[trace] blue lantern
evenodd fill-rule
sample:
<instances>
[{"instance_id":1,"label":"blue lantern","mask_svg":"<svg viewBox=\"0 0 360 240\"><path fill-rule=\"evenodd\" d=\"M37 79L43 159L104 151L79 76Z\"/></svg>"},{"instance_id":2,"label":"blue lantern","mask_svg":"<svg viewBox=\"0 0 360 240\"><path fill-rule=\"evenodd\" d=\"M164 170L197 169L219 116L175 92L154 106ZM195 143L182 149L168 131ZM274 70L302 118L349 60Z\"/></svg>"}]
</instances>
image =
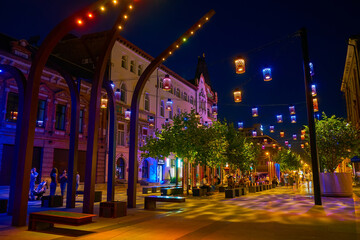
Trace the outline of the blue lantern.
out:
<instances>
[{"instance_id":1,"label":"blue lantern","mask_svg":"<svg viewBox=\"0 0 360 240\"><path fill-rule=\"evenodd\" d=\"M271 69L272 68L265 68L261 71L263 72L263 77L264 81L270 81L272 80Z\"/></svg>"},{"instance_id":2,"label":"blue lantern","mask_svg":"<svg viewBox=\"0 0 360 240\"><path fill-rule=\"evenodd\" d=\"M278 115L277 116L277 123L282 123L283 121L282 115L280 114Z\"/></svg>"},{"instance_id":3,"label":"blue lantern","mask_svg":"<svg viewBox=\"0 0 360 240\"><path fill-rule=\"evenodd\" d=\"M296 123L296 115L292 115L291 118L291 123Z\"/></svg>"},{"instance_id":4,"label":"blue lantern","mask_svg":"<svg viewBox=\"0 0 360 240\"><path fill-rule=\"evenodd\" d=\"M313 76L314 76L314 70L313 63L309 62L310 75Z\"/></svg>"},{"instance_id":5,"label":"blue lantern","mask_svg":"<svg viewBox=\"0 0 360 240\"><path fill-rule=\"evenodd\" d=\"M238 129L241 130L243 129L243 122L238 122Z\"/></svg>"}]
</instances>

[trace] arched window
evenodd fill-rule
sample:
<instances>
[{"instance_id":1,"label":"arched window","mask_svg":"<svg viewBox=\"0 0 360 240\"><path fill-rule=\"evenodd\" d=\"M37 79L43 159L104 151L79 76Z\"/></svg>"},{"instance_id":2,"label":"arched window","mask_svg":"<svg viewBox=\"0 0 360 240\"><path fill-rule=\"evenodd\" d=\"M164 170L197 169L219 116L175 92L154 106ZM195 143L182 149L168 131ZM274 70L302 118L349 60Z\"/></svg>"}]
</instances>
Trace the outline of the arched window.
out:
<instances>
[{"instance_id":1,"label":"arched window","mask_svg":"<svg viewBox=\"0 0 360 240\"><path fill-rule=\"evenodd\" d=\"M120 94L120 101L124 102L125 104L126 102L126 88L125 84L123 84L121 85Z\"/></svg>"},{"instance_id":2,"label":"arched window","mask_svg":"<svg viewBox=\"0 0 360 240\"><path fill-rule=\"evenodd\" d=\"M180 98L180 89L178 87L176 90L176 96Z\"/></svg>"},{"instance_id":3,"label":"arched window","mask_svg":"<svg viewBox=\"0 0 360 240\"><path fill-rule=\"evenodd\" d=\"M144 109L147 111L149 111L150 107L150 104L149 93L145 93L144 102Z\"/></svg>"},{"instance_id":4,"label":"arched window","mask_svg":"<svg viewBox=\"0 0 360 240\"><path fill-rule=\"evenodd\" d=\"M134 73L135 73L136 69L135 71L135 62L136 61L132 60L130 62L130 71Z\"/></svg>"},{"instance_id":5,"label":"arched window","mask_svg":"<svg viewBox=\"0 0 360 240\"><path fill-rule=\"evenodd\" d=\"M125 162L123 158L121 156L118 160L117 158L116 167L116 174L118 179L125 179Z\"/></svg>"},{"instance_id":6,"label":"arched window","mask_svg":"<svg viewBox=\"0 0 360 240\"><path fill-rule=\"evenodd\" d=\"M184 92L183 95L183 99L186 101L188 101L188 96L186 92Z\"/></svg>"},{"instance_id":7,"label":"arched window","mask_svg":"<svg viewBox=\"0 0 360 240\"><path fill-rule=\"evenodd\" d=\"M128 56L124 56L126 55L122 56L122 61L121 66L126 69L128 69Z\"/></svg>"},{"instance_id":8,"label":"arched window","mask_svg":"<svg viewBox=\"0 0 360 240\"><path fill-rule=\"evenodd\" d=\"M142 167L142 178L148 178L149 174L148 175L149 170L148 161L145 159L144 159Z\"/></svg>"},{"instance_id":9,"label":"arched window","mask_svg":"<svg viewBox=\"0 0 360 240\"><path fill-rule=\"evenodd\" d=\"M190 103L193 104L194 104L193 97L191 95L190 99Z\"/></svg>"},{"instance_id":10,"label":"arched window","mask_svg":"<svg viewBox=\"0 0 360 240\"><path fill-rule=\"evenodd\" d=\"M164 102L165 101L161 100L160 107L160 116L164 117L164 111L165 105L164 107Z\"/></svg>"}]
</instances>

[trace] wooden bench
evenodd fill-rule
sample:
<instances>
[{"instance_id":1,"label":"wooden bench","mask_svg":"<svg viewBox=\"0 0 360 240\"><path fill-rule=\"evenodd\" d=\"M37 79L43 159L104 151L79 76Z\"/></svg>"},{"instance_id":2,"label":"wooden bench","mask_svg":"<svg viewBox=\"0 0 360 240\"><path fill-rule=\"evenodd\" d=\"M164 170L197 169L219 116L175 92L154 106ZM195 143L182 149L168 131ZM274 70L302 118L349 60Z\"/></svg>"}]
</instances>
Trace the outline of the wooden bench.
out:
<instances>
[{"instance_id":1,"label":"wooden bench","mask_svg":"<svg viewBox=\"0 0 360 240\"><path fill-rule=\"evenodd\" d=\"M174 187L172 188L162 188L161 191L161 196L175 195L179 195L183 194L183 188L181 187Z\"/></svg>"},{"instance_id":2,"label":"wooden bench","mask_svg":"<svg viewBox=\"0 0 360 240\"><path fill-rule=\"evenodd\" d=\"M152 187L143 187L142 189L142 193L145 194L153 193L152 192Z\"/></svg>"},{"instance_id":3,"label":"wooden bench","mask_svg":"<svg viewBox=\"0 0 360 240\"><path fill-rule=\"evenodd\" d=\"M219 186L219 192L225 192L226 187L222 186Z\"/></svg>"},{"instance_id":4,"label":"wooden bench","mask_svg":"<svg viewBox=\"0 0 360 240\"><path fill-rule=\"evenodd\" d=\"M257 186L250 186L249 189L250 194L251 193L255 193L257 188L255 187Z\"/></svg>"},{"instance_id":5,"label":"wooden bench","mask_svg":"<svg viewBox=\"0 0 360 240\"><path fill-rule=\"evenodd\" d=\"M95 191L94 203L95 202L101 202L102 200L102 191ZM84 193L84 191L76 191L76 194L79 195L83 195Z\"/></svg>"},{"instance_id":6,"label":"wooden bench","mask_svg":"<svg viewBox=\"0 0 360 240\"><path fill-rule=\"evenodd\" d=\"M207 189L197 188L193 188L193 190L192 188L193 196L205 196L207 191L205 190Z\"/></svg>"},{"instance_id":7,"label":"wooden bench","mask_svg":"<svg viewBox=\"0 0 360 240\"><path fill-rule=\"evenodd\" d=\"M234 198L235 196L235 189L226 189L225 192L225 198Z\"/></svg>"},{"instance_id":8,"label":"wooden bench","mask_svg":"<svg viewBox=\"0 0 360 240\"><path fill-rule=\"evenodd\" d=\"M87 214L70 212L60 211L44 211L42 212L36 212L30 213L29 218L29 223L28 230L33 230L33 231L50 228L54 226L55 223L60 224L76 226L87 224L92 222L92 217L97 216L93 214Z\"/></svg>"},{"instance_id":9,"label":"wooden bench","mask_svg":"<svg viewBox=\"0 0 360 240\"><path fill-rule=\"evenodd\" d=\"M155 209L156 207L156 202L167 202L180 203L185 202L185 198L184 197L166 196L146 196L144 199L144 209L148 209L147 210L151 209Z\"/></svg>"}]
</instances>

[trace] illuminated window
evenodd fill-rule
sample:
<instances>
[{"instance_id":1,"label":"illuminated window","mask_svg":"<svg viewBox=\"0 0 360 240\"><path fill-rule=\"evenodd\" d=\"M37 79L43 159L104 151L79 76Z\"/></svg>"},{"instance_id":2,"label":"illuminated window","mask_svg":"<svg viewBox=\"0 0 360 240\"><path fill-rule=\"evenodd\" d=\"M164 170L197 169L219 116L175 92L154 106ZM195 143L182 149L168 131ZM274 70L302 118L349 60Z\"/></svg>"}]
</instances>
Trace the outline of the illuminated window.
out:
<instances>
[{"instance_id":1,"label":"illuminated window","mask_svg":"<svg viewBox=\"0 0 360 240\"><path fill-rule=\"evenodd\" d=\"M16 122L18 114L18 106L19 98L17 93L9 92L8 95L6 111L6 121L12 122Z\"/></svg>"},{"instance_id":2,"label":"illuminated window","mask_svg":"<svg viewBox=\"0 0 360 240\"><path fill-rule=\"evenodd\" d=\"M45 125L45 114L46 100L39 100L38 103L38 108L37 117L36 126L39 127L44 127Z\"/></svg>"}]
</instances>

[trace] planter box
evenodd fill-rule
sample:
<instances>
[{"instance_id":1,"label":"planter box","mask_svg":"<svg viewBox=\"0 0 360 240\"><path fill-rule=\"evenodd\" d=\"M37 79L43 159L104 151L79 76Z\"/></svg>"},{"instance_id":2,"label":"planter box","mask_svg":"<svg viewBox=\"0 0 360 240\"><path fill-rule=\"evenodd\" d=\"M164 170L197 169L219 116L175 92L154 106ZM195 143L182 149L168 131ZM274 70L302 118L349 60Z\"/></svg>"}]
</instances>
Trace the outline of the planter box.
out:
<instances>
[{"instance_id":1,"label":"planter box","mask_svg":"<svg viewBox=\"0 0 360 240\"><path fill-rule=\"evenodd\" d=\"M323 196L340 197L350 197L353 195L352 182L352 178L351 173L320 173L320 181L321 193Z\"/></svg>"},{"instance_id":2,"label":"planter box","mask_svg":"<svg viewBox=\"0 0 360 240\"><path fill-rule=\"evenodd\" d=\"M111 218L115 218L125 216L127 215L127 203L125 202L118 201L114 201L112 202L101 202L100 205L100 210L99 215L100 217Z\"/></svg>"},{"instance_id":3,"label":"planter box","mask_svg":"<svg viewBox=\"0 0 360 240\"><path fill-rule=\"evenodd\" d=\"M41 207L62 207L63 205L63 197L60 195L56 195L52 196L43 196L41 199Z\"/></svg>"}]
</instances>

